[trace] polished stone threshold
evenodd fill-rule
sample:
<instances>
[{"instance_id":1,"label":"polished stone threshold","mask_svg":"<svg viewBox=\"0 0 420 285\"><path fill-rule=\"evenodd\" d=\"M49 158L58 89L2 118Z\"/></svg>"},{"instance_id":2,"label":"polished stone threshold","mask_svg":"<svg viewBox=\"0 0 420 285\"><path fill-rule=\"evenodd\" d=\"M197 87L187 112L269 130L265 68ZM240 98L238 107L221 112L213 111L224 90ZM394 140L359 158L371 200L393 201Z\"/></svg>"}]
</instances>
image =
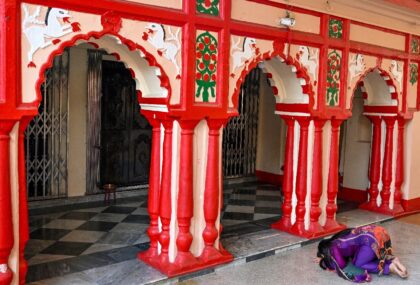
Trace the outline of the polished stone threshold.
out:
<instances>
[{"instance_id":1,"label":"polished stone threshold","mask_svg":"<svg viewBox=\"0 0 420 285\"><path fill-rule=\"evenodd\" d=\"M59 264L52 262L33 269L29 273L27 281L33 284L52 284L56 285L65 284L91 284L95 285L116 284L167 284L190 279L194 277L208 274L226 268L250 262L291 250L316 242L318 240L310 240L267 228L271 220L267 219L243 225L242 230L239 224L222 235L223 246L235 256L234 261L228 264L182 276L169 279L164 275L135 258L135 254L139 251L147 248L147 243L132 246L125 248L115 249L86 256L84 262L65 260ZM337 219L340 223L344 223L350 227L354 227L363 225L391 221L393 217L383 215L358 209L337 213ZM43 276L57 276L57 274L44 272L60 268L63 276L41 280Z\"/></svg>"}]
</instances>

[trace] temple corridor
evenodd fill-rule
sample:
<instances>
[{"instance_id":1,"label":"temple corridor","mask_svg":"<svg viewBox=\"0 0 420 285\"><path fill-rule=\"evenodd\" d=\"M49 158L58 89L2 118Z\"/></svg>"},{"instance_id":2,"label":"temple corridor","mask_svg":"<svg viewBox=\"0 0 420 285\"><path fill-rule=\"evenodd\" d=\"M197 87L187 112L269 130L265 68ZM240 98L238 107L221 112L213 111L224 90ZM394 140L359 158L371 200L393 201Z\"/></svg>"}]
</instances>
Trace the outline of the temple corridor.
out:
<instances>
[{"instance_id":1,"label":"temple corridor","mask_svg":"<svg viewBox=\"0 0 420 285\"><path fill-rule=\"evenodd\" d=\"M94 207L30 216L30 240L26 249L26 255L29 265L27 281L32 282L43 280L40 284L49 284L45 279L55 280L53 284L86 284L84 283L71 283L74 274L89 271L88 275L101 273L104 267L113 269L105 276L110 276L120 270L122 265L136 259L137 253L149 248L149 238L146 233L149 223L149 217L147 211L147 192L145 188L138 197L118 199L116 204L98 206L97 201ZM223 243L227 245L237 259L250 254L250 249L255 255L265 251L272 246L287 246L305 239L276 231L270 229L271 224L279 219L281 215L281 192L279 186L255 182L249 182L241 184L226 185L224 191L224 202L222 218L223 230L222 235ZM147 283L156 278L160 279L164 276L141 263L142 269L142 280ZM276 242L272 242L251 248L246 238L250 237L267 241L267 235L276 237ZM338 212L344 215L357 208L356 203L338 201ZM97 284L111 284L116 280L104 278ZM60 278L63 283L51 278Z\"/></svg>"}]
</instances>

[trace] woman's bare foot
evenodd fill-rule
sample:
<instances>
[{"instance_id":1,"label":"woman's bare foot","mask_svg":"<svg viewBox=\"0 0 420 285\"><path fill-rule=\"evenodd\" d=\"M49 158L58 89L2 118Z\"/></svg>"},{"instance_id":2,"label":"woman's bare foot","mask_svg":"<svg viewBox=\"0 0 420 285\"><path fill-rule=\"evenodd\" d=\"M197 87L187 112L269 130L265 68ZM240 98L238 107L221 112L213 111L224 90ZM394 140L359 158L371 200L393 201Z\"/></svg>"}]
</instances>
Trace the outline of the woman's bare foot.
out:
<instances>
[{"instance_id":1,"label":"woman's bare foot","mask_svg":"<svg viewBox=\"0 0 420 285\"><path fill-rule=\"evenodd\" d=\"M406 269L401 263L398 258L395 258L390 265L390 272L397 275L402 278L406 278L408 277L408 273Z\"/></svg>"}]
</instances>

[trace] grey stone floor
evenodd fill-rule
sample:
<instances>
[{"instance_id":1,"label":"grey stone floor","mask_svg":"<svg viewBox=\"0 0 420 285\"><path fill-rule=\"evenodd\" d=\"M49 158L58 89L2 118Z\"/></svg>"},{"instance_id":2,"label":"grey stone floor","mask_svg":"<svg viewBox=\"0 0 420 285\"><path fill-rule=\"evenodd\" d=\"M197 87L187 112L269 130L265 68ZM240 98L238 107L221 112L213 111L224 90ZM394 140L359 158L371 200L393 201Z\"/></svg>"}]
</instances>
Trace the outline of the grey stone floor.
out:
<instances>
[{"instance_id":1,"label":"grey stone floor","mask_svg":"<svg viewBox=\"0 0 420 285\"><path fill-rule=\"evenodd\" d=\"M323 271L313 262L313 258L316 252L317 243L313 243L291 251L286 251L282 253L252 262L232 267L222 267L218 269L213 273L190 279L180 283L183 285L208 285L227 284L231 285L262 284L274 284L278 285L285 284L321 284L330 285L351 284L351 283L342 279L332 272ZM370 284L378 284L382 285L393 284L416 285L420 284L420 214L408 217L383 223L383 226L389 230L392 239L395 255L399 256L402 262L407 266L410 274L408 280L403 280L395 276L373 276L373 280Z\"/></svg>"}]
</instances>

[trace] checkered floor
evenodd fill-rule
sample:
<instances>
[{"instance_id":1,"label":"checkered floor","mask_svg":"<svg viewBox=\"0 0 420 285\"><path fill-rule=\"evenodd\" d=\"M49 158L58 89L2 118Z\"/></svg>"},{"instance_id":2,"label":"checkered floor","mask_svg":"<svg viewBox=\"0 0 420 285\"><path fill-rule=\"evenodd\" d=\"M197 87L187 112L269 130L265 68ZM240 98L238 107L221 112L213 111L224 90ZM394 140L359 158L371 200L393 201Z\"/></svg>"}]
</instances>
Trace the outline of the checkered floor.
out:
<instances>
[{"instance_id":1,"label":"checkered floor","mask_svg":"<svg viewBox=\"0 0 420 285\"><path fill-rule=\"evenodd\" d=\"M30 217L30 240L26 248L26 256L30 266L38 264L80 256L148 242L148 237L146 233L149 223L149 219L147 211L147 200L133 203L119 203L115 205L77 210L63 213L35 216ZM252 183L245 185L226 187L224 194L224 204L222 216L222 222L226 229L230 226L262 219L273 217L280 215L280 188L275 186Z\"/></svg>"},{"instance_id":2,"label":"checkered floor","mask_svg":"<svg viewBox=\"0 0 420 285\"><path fill-rule=\"evenodd\" d=\"M281 213L281 194L280 187L267 184L252 184L248 185L243 185L239 188L225 189L225 207L223 208L222 223L225 227L231 225L249 222L274 217L279 217Z\"/></svg>"},{"instance_id":3,"label":"checkered floor","mask_svg":"<svg viewBox=\"0 0 420 285\"><path fill-rule=\"evenodd\" d=\"M136 203L130 203L79 210L63 213L30 217L30 240L26 249L26 255L30 265L63 259L86 254L113 249L130 245L147 242L148 238L146 232L149 222L149 218L147 212L147 202L140 202Z\"/></svg>"}]
</instances>

